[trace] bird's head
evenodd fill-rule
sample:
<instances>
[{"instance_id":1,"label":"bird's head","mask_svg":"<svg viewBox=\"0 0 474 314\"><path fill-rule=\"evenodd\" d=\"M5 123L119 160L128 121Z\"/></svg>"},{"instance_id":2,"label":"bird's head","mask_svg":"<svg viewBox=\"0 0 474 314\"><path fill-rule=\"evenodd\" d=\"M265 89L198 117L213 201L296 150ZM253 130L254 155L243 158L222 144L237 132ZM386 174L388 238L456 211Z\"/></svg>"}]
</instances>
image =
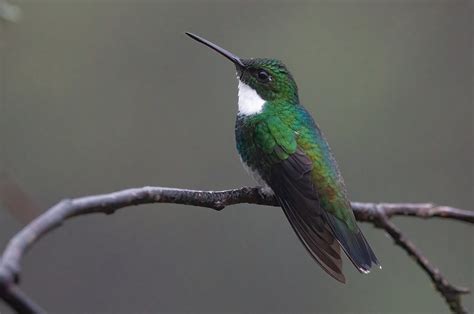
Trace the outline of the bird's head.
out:
<instances>
[{"instance_id":1,"label":"bird's head","mask_svg":"<svg viewBox=\"0 0 474 314\"><path fill-rule=\"evenodd\" d=\"M291 74L286 67L280 60L264 58L241 59L232 53L197 35L187 32L186 34L195 40L207 46L216 51L234 63L237 71L237 76L240 82L245 88L249 87L253 90L265 101L286 101L298 103L298 99L297 86Z\"/></svg>"}]
</instances>

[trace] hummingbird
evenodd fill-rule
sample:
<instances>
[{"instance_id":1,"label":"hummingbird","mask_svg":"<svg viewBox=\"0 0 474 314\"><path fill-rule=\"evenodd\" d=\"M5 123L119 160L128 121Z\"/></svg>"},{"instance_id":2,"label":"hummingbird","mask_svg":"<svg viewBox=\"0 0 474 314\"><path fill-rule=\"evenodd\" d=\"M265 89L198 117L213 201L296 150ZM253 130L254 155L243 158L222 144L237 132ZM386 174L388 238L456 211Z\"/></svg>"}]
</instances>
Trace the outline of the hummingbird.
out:
<instances>
[{"instance_id":1,"label":"hummingbird","mask_svg":"<svg viewBox=\"0 0 474 314\"><path fill-rule=\"evenodd\" d=\"M207 40L195 34L186 32L188 36L216 51L228 59L235 65L238 82L238 110L235 126L236 147L244 166L257 182L273 192L297 236L311 256L328 274L340 282L345 283L345 277L342 271L341 247L356 268L363 273L368 273L373 265L379 265L377 258L358 226L349 200L344 182L335 159L324 135L310 114L299 101L297 85L292 75L284 64L280 60L265 58L257 58L243 59Z\"/></svg>"}]
</instances>

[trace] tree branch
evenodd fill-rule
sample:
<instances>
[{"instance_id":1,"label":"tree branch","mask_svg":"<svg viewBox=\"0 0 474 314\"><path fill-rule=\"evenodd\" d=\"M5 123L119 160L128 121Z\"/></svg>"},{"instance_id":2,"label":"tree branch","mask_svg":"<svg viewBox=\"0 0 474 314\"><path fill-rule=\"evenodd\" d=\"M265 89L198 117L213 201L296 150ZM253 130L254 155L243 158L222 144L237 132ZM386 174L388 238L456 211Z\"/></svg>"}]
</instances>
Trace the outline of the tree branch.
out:
<instances>
[{"instance_id":1,"label":"tree branch","mask_svg":"<svg viewBox=\"0 0 474 314\"><path fill-rule=\"evenodd\" d=\"M124 190L107 194L83 197L63 200L45 212L26 226L10 240L0 260L0 297L9 305L18 312L25 313L43 313L44 311L19 289L20 263L27 250L43 236L52 230L60 226L65 220L77 216L95 213L113 214L118 209L134 205L157 203L170 203L205 207L217 210L221 210L230 205L243 203L278 206L276 199L270 192L262 188L253 188L247 187L222 191L203 191L158 187L144 187ZM440 272L429 263L427 259L402 233L388 218L395 216L409 216L427 218L436 217L447 218L474 224L474 212L455 208L430 204L420 204L402 203L398 204L380 203L365 203L353 202L352 204L357 220L372 223L377 227L383 229L394 239L395 243L405 250L429 276L437 289L442 294L453 313L468 313L462 305L460 296L470 291L465 288L459 288L450 284Z\"/></svg>"},{"instance_id":2,"label":"tree branch","mask_svg":"<svg viewBox=\"0 0 474 314\"><path fill-rule=\"evenodd\" d=\"M386 215L382 214L381 213L379 221L375 222L376 227L383 229L391 236L395 243L404 249L429 276L436 288L442 295L453 313L467 313L466 309L463 308L460 297L463 294L469 293L469 288L457 287L449 283L445 277L441 274L439 270L431 265L428 260L415 246L411 241L407 239L399 229L390 221ZM383 211L383 207L379 207L379 210Z\"/></svg>"}]
</instances>

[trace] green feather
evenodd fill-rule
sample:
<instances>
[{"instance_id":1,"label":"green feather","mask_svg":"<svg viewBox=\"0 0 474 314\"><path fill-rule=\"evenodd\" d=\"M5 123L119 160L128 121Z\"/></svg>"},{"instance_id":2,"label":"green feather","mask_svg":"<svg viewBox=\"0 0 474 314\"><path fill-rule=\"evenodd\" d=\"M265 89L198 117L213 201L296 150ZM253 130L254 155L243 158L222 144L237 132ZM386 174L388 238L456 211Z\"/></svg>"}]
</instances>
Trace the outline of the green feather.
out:
<instances>
[{"instance_id":1,"label":"green feather","mask_svg":"<svg viewBox=\"0 0 474 314\"><path fill-rule=\"evenodd\" d=\"M299 149L311 158L313 165L312 176L321 205L327 211L345 223L350 230L358 230L354 216L348 200L345 186L334 158L325 138L306 110L301 106L282 101L273 101L266 104L263 112L257 115L246 117L240 117L243 123L240 129L242 135L237 137L237 147L243 158L249 166L264 172L271 167L275 163L285 160ZM261 175L265 178L265 172Z\"/></svg>"}]
</instances>

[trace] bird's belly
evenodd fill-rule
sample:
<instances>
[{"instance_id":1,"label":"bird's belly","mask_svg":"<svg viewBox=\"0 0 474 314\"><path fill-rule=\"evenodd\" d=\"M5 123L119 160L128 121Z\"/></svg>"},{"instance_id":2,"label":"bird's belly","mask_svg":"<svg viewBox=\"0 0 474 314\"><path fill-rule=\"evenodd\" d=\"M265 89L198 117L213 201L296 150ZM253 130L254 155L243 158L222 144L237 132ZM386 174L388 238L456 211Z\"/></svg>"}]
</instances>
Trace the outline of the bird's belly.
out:
<instances>
[{"instance_id":1,"label":"bird's belly","mask_svg":"<svg viewBox=\"0 0 474 314\"><path fill-rule=\"evenodd\" d=\"M242 158L240 158L242 164L247 173L256 181L258 185L262 187L269 192L273 194L273 192L272 190L258 172L254 170L249 166L248 166Z\"/></svg>"}]
</instances>

